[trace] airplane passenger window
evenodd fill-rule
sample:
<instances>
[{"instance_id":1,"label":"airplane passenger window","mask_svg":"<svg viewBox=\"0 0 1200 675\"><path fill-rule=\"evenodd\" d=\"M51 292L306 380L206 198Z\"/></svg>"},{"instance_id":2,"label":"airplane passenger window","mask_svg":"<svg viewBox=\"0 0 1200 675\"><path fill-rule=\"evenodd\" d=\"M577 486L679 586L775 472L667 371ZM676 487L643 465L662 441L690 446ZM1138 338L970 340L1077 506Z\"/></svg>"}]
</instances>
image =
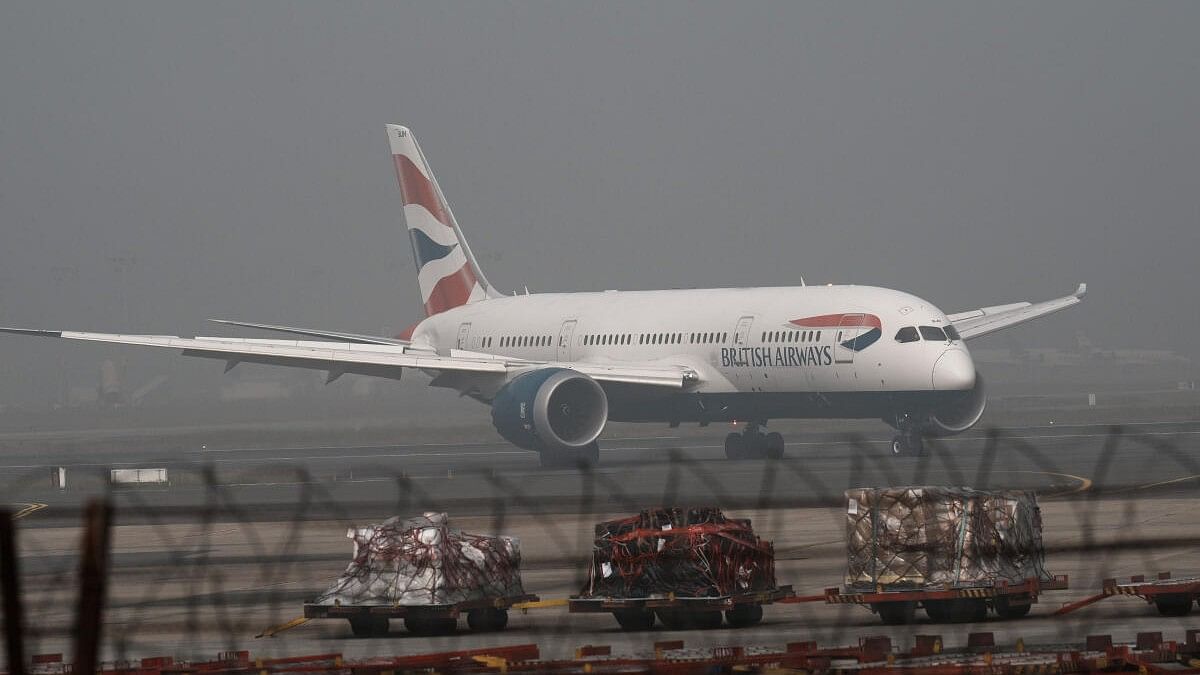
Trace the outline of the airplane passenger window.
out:
<instances>
[{"instance_id":1,"label":"airplane passenger window","mask_svg":"<svg viewBox=\"0 0 1200 675\"><path fill-rule=\"evenodd\" d=\"M915 327L907 326L898 330L895 336L895 340L899 343L906 343L915 342L920 339L919 335Z\"/></svg>"},{"instance_id":2,"label":"airplane passenger window","mask_svg":"<svg viewBox=\"0 0 1200 675\"><path fill-rule=\"evenodd\" d=\"M946 335L948 339L952 341L956 341L961 340L961 336L953 325L947 325L944 330Z\"/></svg>"},{"instance_id":3,"label":"airplane passenger window","mask_svg":"<svg viewBox=\"0 0 1200 675\"><path fill-rule=\"evenodd\" d=\"M940 327L930 326L920 326L919 330L924 340L931 341L946 341L947 338L945 332Z\"/></svg>"}]
</instances>

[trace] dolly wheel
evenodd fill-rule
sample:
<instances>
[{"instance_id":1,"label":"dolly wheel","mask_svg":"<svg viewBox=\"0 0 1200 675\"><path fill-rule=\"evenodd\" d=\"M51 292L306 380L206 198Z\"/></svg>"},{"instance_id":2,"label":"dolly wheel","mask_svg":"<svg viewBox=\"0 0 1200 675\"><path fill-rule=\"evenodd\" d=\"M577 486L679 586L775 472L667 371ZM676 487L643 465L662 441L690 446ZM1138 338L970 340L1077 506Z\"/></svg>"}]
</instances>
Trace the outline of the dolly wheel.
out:
<instances>
[{"instance_id":1,"label":"dolly wheel","mask_svg":"<svg viewBox=\"0 0 1200 675\"><path fill-rule=\"evenodd\" d=\"M887 602L876 603L871 606L878 614L882 622L887 625L905 625L913 623L915 619L916 601L893 601Z\"/></svg>"},{"instance_id":2,"label":"dolly wheel","mask_svg":"<svg viewBox=\"0 0 1200 675\"><path fill-rule=\"evenodd\" d=\"M1032 608L1032 603L1027 601L1023 602L1016 602L1005 596L996 596L993 601L994 609L998 617L1005 619L1016 619L1024 617L1029 614Z\"/></svg>"},{"instance_id":3,"label":"dolly wheel","mask_svg":"<svg viewBox=\"0 0 1200 675\"><path fill-rule=\"evenodd\" d=\"M1189 614L1191 610L1192 603L1190 595L1180 594L1166 594L1157 596L1154 602L1160 615L1167 616L1183 616Z\"/></svg>"},{"instance_id":4,"label":"dolly wheel","mask_svg":"<svg viewBox=\"0 0 1200 675\"><path fill-rule=\"evenodd\" d=\"M506 609L488 607L468 610L467 621L470 630L477 632L490 632L503 630L508 622L508 613Z\"/></svg>"},{"instance_id":5,"label":"dolly wheel","mask_svg":"<svg viewBox=\"0 0 1200 675\"><path fill-rule=\"evenodd\" d=\"M736 605L731 609L725 612L725 618L729 625L735 628L745 627L757 624L762 620L763 614L763 610L761 604L751 603L744 603Z\"/></svg>"},{"instance_id":6,"label":"dolly wheel","mask_svg":"<svg viewBox=\"0 0 1200 675\"><path fill-rule=\"evenodd\" d=\"M384 617L376 617L364 616L362 617L354 617L348 619L351 627L352 633L357 637L363 638L368 637L374 637L387 635L389 628L388 623L388 619Z\"/></svg>"},{"instance_id":7,"label":"dolly wheel","mask_svg":"<svg viewBox=\"0 0 1200 675\"><path fill-rule=\"evenodd\" d=\"M655 615L653 611L638 609L626 609L622 610L614 610L613 615L623 631L643 631L651 629L655 622Z\"/></svg>"},{"instance_id":8,"label":"dolly wheel","mask_svg":"<svg viewBox=\"0 0 1200 675\"><path fill-rule=\"evenodd\" d=\"M723 619L721 611L717 610L695 611L683 609L661 609L656 612L659 619L668 630L711 629L720 627Z\"/></svg>"},{"instance_id":9,"label":"dolly wheel","mask_svg":"<svg viewBox=\"0 0 1200 675\"><path fill-rule=\"evenodd\" d=\"M987 605L985 600L972 598L955 598L944 600L931 600L923 602L927 614L934 623L955 623L976 622L986 620L987 614Z\"/></svg>"},{"instance_id":10,"label":"dolly wheel","mask_svg":"<svg viewBox=\"0 0 1200 675\"><path fill-rule=\"evenodd\" d=\"M410 633L421 635L442 635L454 633L457 628L457 620L454 618L442 618L424 617L412 615L405 617L405 626Z\"/></svg>"},{"instance_id":11,"label":"dolly wheel","mask_svg":"<svg viewBox=\"0 0 1200 675\"><path fill-rule=\"evenodd\" d=\"M690 622L695 628L702 629L715 629L721 627L723 620L722 611L696 611L691 614L690 618Z\"/></svg>"}]
</instances>

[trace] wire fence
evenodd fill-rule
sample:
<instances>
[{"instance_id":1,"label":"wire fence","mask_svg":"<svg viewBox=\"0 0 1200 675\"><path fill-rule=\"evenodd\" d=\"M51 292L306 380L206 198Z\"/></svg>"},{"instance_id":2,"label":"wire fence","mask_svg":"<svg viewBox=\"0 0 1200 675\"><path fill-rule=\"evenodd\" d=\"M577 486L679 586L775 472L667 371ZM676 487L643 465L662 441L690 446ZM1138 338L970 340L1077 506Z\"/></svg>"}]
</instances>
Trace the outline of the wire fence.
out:
<instances>
[{"instance_id":1,"label":"wire fence","mask_svg":"<svg viewBox=\"0 0 1200 675\"><path fill-rule=\"evenodd\" d=\"M1039 490L1044 515L1047 568L1071 576L1071 590L1044 595L1031 618L1020 622L988 621L989 629L1064 642L1129 626L1193 627L1186 617L1168 618L1128 601L1051 618L1058 605L1098 592L1106 579L1171 570L1176 576L1200 573L1200 520L1195 514L1200 457L1187 441L1193 426L1167 432L1115 426L1065 451L1002 429L985 430L971 447L933 440L922 457L894 458L870 437L852 434L775 459L728 462L670 446L645 458L560 470L491 468L484 456L470 469L456 464L443 472L418 475L385 458L354 465L359 478L309 467L303 461L259 467L256 481L214 464L194 463L170 468L171 485L117 486L99 463L66 490L49 489L47 466L10 471L2 483L15 528L16 549L1 550L9 659L15 658L11 641L21 638L23 653L99 649L100 659L120 660L167 652L191 656L243 649L280 654L336 651L369 655L532 642L548 653L568 653L583 644L601 642L637 647L672 636L716 644L781 644L799 639L851 644L864 635L885 632L900 641L927 632L966 632L962 627L919 624L884 628L873 614L853 604L803 603L771 607L763 624L742 630L623 632L604 616L569 614L563 606L515 613L506 632L412 637L393 622L389 639L355 639L345 621L312 622L272 638L255 638L266 629L293 619L344 570L352 555L346 528L426 512L446 512L458 527L482 534L515 534L522 540L524 588L548 600L576 593L585 585L595 523L657 506L716 506L737 517L750 517L757 535L775 542L777 578L805 595L841 585L845 564L845 489L852 487L926 484ZM103 527L110 506L113 527ZM98 497L106 507L88 506Z\"/></svg>"}]
</instances>

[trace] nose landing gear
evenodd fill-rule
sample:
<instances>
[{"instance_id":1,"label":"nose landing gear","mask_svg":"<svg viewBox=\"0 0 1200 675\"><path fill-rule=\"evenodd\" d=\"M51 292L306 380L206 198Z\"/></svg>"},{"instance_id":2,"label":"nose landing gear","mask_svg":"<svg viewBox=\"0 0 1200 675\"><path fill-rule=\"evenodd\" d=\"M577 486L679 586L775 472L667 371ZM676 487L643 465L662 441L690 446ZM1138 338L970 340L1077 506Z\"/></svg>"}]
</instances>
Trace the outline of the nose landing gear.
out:
<instances>
[{"instance_id":1,"label":"nose landing gear","mask_svg":"<svg viewBox=\"0 0 1200 675\"><path fill-rule=\"evenodd\" d=\"M894 456L920 456L924 454L924 444L920 429L907 414L897 420L897 426L899 433L893 438L891 447Z\"/></svg>"},{"instance_id":2,"label":"nose landing gear","mask_svg":"<svg viewBox=\"0 0 1200 675\"><path fill-rule=\"evenodd\" d=\"M765 421L748 423L743 433L729 433L725 439L725 451L727 458L732 460L749 459L781 459L785 449L785 443L782 435L776 432L764 432Z\"/></svg>"}]
</instances>

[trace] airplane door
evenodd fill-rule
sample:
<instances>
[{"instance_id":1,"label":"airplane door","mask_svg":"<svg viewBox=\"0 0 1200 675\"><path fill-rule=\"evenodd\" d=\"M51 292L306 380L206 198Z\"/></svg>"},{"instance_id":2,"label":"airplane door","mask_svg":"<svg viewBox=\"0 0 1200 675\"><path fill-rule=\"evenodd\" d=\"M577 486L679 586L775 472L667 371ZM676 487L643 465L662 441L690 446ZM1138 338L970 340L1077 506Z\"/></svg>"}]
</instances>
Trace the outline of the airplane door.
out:
<instances>
[{"instance_id":1,"label":"airplane door","mask_svg":"<svg viewBox=\"0 0 1200 675\"><path fill-rule=\"evenodd\" d=\"M469 346L468 342L471 323L462 323L459 328L457 340L457 348L461 350L468 350Z\"/></svg>"},{"instance_id":2,"label":"airplane door","mask_svg":"<svg viewBox=\"0 0 1200 675\"><path fill-rule=\"evenodd\" d=\"M559 361L571 361L571 344L573 333L578 320L569 320L562 323L558 340L557 353L557 357Z\"/></svg>"},{"instance_id":3,"label":"airplane door","mask_svg":"<svg viewBox=\"0 0 1200 675\"><path fill-rule=\"evenodd\" d=\"M841 319L835 333L834 356L835 363L853 363L854 351L843 344L856 337L862 330L864 314L844 314Z\"/></svg>"},{"instance_id":4,"label":"airplane door","mask_svg":"<svg viewBox=\"0 0 1200 675\"><path fill-rule=\"evenodd\" d=\"M753 316L744 316L739 319L733 336L734 340L733 344L739 346L743 346L748 344L749 331L754 319Z\"/></svg>"}]
</instances>

